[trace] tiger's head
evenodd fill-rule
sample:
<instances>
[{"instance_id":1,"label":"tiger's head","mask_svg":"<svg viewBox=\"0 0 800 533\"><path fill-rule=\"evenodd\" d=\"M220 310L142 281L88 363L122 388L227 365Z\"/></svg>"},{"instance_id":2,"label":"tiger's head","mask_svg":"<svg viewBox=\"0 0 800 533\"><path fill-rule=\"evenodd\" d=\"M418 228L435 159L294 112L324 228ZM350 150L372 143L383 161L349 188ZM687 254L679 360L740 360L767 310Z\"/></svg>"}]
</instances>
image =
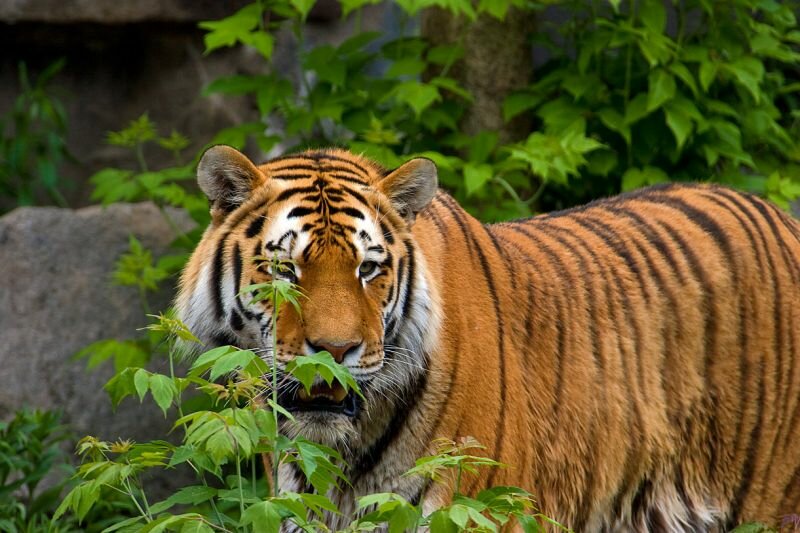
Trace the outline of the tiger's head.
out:
<instances>
[{"instance_id":1,"label":"tiger's head","mask_svg":"<svg viewBox=\"0 0 800 533\"><path fill-rule=\"evenodd\" d=\"M436 166L428 159L416 158L389 172L369 160L341 150L312 151L278 158L257 167L241 153L227 146L214 146L205 153L198 166L198 183L210 202L212 221L182 274L176 305L180 317L207 348L227 343L256 351L269 365L275 361L280 370L293 358L325 350L348 369L360 384L365 399L319 382L308 395L295 380L282 376L279 402L294 415L294 421L285 420L281 429L291 435L301 435L332 446L357 446L375 438L376 427L422 378L428 363L426 355L435 341L437 296L426 275L426 264L410 232L416 217L431 201L437 190ZM276 278L294 282L302 293L299 313L290 305L282 306L275 321L270 301L254 301L253 294L241 294L242 288ZM285 267L272 270L264 257L279 259ZM271 342L273 325L276 329L276 343Z\"/></svg>"}]
</instances>

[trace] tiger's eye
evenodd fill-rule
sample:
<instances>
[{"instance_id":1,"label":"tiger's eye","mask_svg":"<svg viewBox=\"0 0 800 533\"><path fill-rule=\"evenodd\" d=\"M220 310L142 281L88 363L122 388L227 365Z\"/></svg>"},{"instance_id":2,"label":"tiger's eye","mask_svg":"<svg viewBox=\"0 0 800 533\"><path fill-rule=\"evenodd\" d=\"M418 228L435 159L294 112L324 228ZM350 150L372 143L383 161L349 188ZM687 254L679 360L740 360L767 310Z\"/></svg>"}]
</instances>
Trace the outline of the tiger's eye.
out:
<instances>
[{"instance_id":1,"label":"tiger's eye","mask_svg":"<svg viewBox=\"0 0 800 533\"><path fill-rule=\"evenodd\" d=\"M296 274L295 265L290 262L286 261L279 264L277 270L273 276L279 278L284 279L292 283L297 283L298 279Z\"/></svg>"},{"instance_id":2,"label":"tiger's eye","mask_svg":"<svg viewBox=\"0 0 800 533\"><path fill-rule=\"evenodd\" d=\"M359 267L359 273L360 277L364 278L369 276L369 275L373 274L378 267L377 263L373 261L364 261Z\"/></svg>"}]
</instances>

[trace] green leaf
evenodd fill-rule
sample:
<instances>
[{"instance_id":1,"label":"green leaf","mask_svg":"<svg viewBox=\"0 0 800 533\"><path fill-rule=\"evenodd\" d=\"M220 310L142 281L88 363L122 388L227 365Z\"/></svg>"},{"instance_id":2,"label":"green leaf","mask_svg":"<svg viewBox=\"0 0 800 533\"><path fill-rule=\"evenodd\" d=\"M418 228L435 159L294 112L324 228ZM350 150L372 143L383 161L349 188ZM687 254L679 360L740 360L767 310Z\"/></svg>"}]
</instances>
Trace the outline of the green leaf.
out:
<instances>
[{"instance_id":1,"label":"green leaf","mask_svg":"<svg viewBox=\"0 0 800 533\"><path fill-rule=\"evenodd\" d=\"M434 103L441 100L441 96L438 89L434 86L413 80L409 80L398 84L391 93L398 102L406 104L412 109L417 117L425 110Z\"/></svg>"},{"instance_id":2,"label":"green leaf","mask_svg":"<svg viewBox=\"0 0 800 533\"><path fill-rule=\"evenodd\" d=\"M429 527L430 533L456 533L460 531L457 525L450 518L448 510L445 508L436 511L429 516Z\"/></svg>"},{"instance_id":3,"label":"green leaf","mask_svg":"<svg viewBox=\"0 0 800 533\"><path fill-rule=\"evenodd\" d=\"M666 26L666 11L663 0L643 0L640 5L639 10L641 20L646 29L657 34L662 34Z\"/></svg>"},{"instance_id":4,"label":"green leaf","mask_svg":"<svg viewBox=\"0 0 800 533\"><path fill-rule=\"evenodd\" d=\"M347 64L338 57L338 51L330 45L325 45L314 48L305 56L304 63L305 68L316 72L319 79L330 83L335 86L340 86L344 84L347 72Z\"/></svg>"},{"instance_id":5,"label":"green leaf","mask_svg":"<svg viewBox=\"0 0 800 533\"><path fill-rule=\"evenodd\" d=\"M459 527L465 529L469 520L469 513L466 507L462 505L455 504L450 507L449 512L449 516L452 521Z\"/></svg>"},{"instance_id":6,"label":"green leaf","mask_svg":"<svg viewBox=\"0 0 800 533\"><path fill-rule=\"evenodd\" d=\"M264 76L238 75L217 78L203 88L202 93L205 96L216 93L230 94L237 95L252 93L258 91L264 84L268 84L272 81L268 77Z\"/></svg>"},{"instance_id":7,"label":"green leaf","mask_svg":"<svg viewBox=\"0 0 800 533\"><path fill-rule=\"evenodd\" d=\"M641 169L631 168L622 176L622 187L623 191L627 191L641 187L661 183L668 182L669 178L664 171L655 167L647 166Z\"/></svg>"},{"instance_id":8,"label":"green leaf","mask_svg":"<svg viewBox=\"0 0 800 533\"><path fill-rule=\"evenodd\" d=\"M503 101L503 112L504 120L507 122L522 113L537 106L542 101L542 97L526 92L516 92L511 94Z\"/></svg>"},{"instance_id":9,"label":"green leaf","mask_svg":"<svg viewBox=\"0 0 800 533\"><path fill-rule=\"evenodd\" d=\"M650 112L647 107L648 99L648 95L643 93L638 93L627 105L625 111L625 123L631 125L648 115Z\"/></svg>"},{"instance_id":10,"label":"green leaf","mask_svg":"<svg viewBox=\"0 0 800 533\"><path fill-rule=\"evenodd\" d=\"M348 369L334 360L330 353L325 351L310 355L297 356L286 364L285 371L297 378L309 393L315 377L319 375L329 386L336 380L346 391L352 390L361 396L360 388Z\"/></svg>"},{"instance_id":11,"label":"green leaf","mask_svg":"<svg viewBox=\"0 0 800 533\"><path fill-rule=\"evenodd\" d=\"M613 108L607 107L598 111L598 115L601 121L605 126L621 135L629 147L631 143L631 131L623 116Z\"/></svg>"},{"instance_id":12,"label":"green leaf","mask_svg":"<svg viewBox=\"0 0 800 533\"><path fill-rule=\"evenodd\" d=\"M689 69L684 64L677 62L673 62L668 67L669 71L684 83L692 92L695 98L699 97L698 89L693 76Z\"/></svg>"},{"instance_id":13,"label":"green leaf","mask_svg":"<svg viewBox=\"0 0 800 533\"><path fill-rule=\"evenodd\" d=\"M206 47L205 53L207 54L216 49L223 47L228 47L232 46L238 42L244 42L248 37L250 33L258 27L262 14L259 4L251 4L237 11L234 15L218 21L208 21L199 23L199 27L209 31L204 37L205 48Z\"/></svg>"},{"instance_id":14,"label":"green leaf","mask_svg":"<svg viewBox=\"0 0 800 533\"><path fill-rule=\"evenodd\" d=\"M658 69L651 72L648 78L649 89L647 99L647 111L652 112L674 97L676 90L676 85L674 77L666 71L662 69Z\"/></svg>"},{"instance_id":15,"label":"green leaf","mask_svg":"<svg viewBox=\"0 0 800 533\"><path fill-rule=\"evenodd\" d=\"M441 45L433 47L428 51L427 56L428 62L438 65L444 66L453 63L464 56L464 47L454 44L449 44L447 45Z\"/></svg>"},{"instance_id":16,"label":"green leaf","mask_svg":"<svg viewBox=\"0 0 800 533\"><path fill-rule=\"evenodd\" d=\"M488 164L468 163L464 165L464 181L468 197L470 196L480 189L491 180L494 170L492 166Z\"/></svg>"},{"instance_id":17,"label":"green leaf","mask_svg":"<svg viewBox=\"0 0 800 533\"><path fill-rule=\"evenodd\" d=\"M126 368L121 372L112 377L106 384L104 388L111 398L112 404L115 408L125 397L132 395L137 394L134 382L134 374L140 369L134 368Z\"/></svg>"},{"instance_id":18,"label":"green leaf","mask_svg":"<svg viewBox=\"0 0 800 533\"><path fill-rule=\"evenodd\" d=\"M740 85L744 87L752 96L756 103L760 103L762 95L760 84L764 76L764 67L762 62L752 57L744 57L733 63L722 64L720 68L725 71L733 75Z\"/></svg>"},{"instance_id":19,"label":"green leaf","mask_svg":"<svg viewBox=\"0 0 800 533\"><path fill-rule=\"evenodd\" d=\"M480 0L478 8L479 12L485 12L490 14L490 15L498 20L503 21L506 17L507 13L513 2L513 0Z\"/></svg>"},{"instance_id":20,"label":"green leaf","mask_svg":"<svg viewBox=\"0 0 800 533\"><path fill-rule=\"evenodd\" d=\"M200 518L194 520L187 520L183 525L179 533L211 533L215 530L208 525Z\"/></svg>"},{"instance_id":21,"label":"green leaf","mask_svg":"<svg viewBox=\"0 0 800 533\"><path fill-rule=\"evenodd\" d=\"M210 376L210 380L214 381L223 374L227 374L238 368L245 368L251 361L257 357L252 351L246 350L235 350L220 357L212 366Z\"/></svg>"},{"instance_id":22,"label":"green leaf","mask_svg":"<svg viewBox=\"0 0 800 533\"><path fill-rule=\"evenodd\" d=\"M309 12L310 12L317 0L290 0L291 5L297 10L301 17L301 20L305 21Z\"/></svg>"},{"instance_id":23,"label":"green leaf","mask_svg":"<svg viewBox=\"0 0 800 533\"><path fill-rule=\"evenodd\" d=\"M149 387L149 373L145 369L139 368L136 372L133 377L134 383L135 388L141 402L144 398Z\"/></svg>"},{"instance_id":24,"label":"green leaf","mask_svg":"<svg viewBox=\"0 0 800 533\"><path fill-rule=\"evenodd\" d=\"M209 368L218 360L224 356L238 349L231 346L221 346L206 352L199 356L195 362L191 365L190 371L203 371Z\"/></svg>"},{"instance_id":25,"label":"green leaf","mask_svg":"<svg viewBox=\"0 0 800 533\"><path fill-rule=\"evenodd\" d=\"M701 63L699 71L699 79L703 91L707 93L717 74L718 70L718 64L709 60L706 60Z\"/></svg>"},{"instance_id":26,"label":"green leaf","mask_svg":"<svg viewBox=\"0 0 800 533\"><path fill-rule=\"evenodd\" d=\"M426 69L426 62L415 58L403 58L396 61L390 66L385 75L388 77L413 76L418 76Z\"/></svg>"},{"instance_id":27,"label":"green leaf","mask_svg":"<svg viewBox=\"0 0 800 533\"><path fill-rule=\"evenodd\" d=\"M361 8L366 5L372 5L379 4L382 0L338 0L342 8L342 16L346 17L353 11Z\"/></svg>"},{"instance_id":28,"label":"green leaf","mask_svg":"<svg viewBox=\"0 0 800 533\"><path fill-rule=\"evenodd\" d=\"M428 81L433 86L441 88L458 96L469 102L473 101L472 95L454 79L446 77L434 77Z\"/></svg>"},{"instance_id":29,"label":"green leaf","mask_svg":"<svg viewBox=\"0 0 800 533\"><path fill-rule=\"evenodd\" d=\"M159 374L151 374L149 382L149 387L152 395L156 403L162 410L166 416L167 411L171 404L174 397L177 397L178 392L174 382L170 377Z\"/></svg>"},{"instance_id":30,"label":"green leaf","mask_svg":"<svg viewBox=\"0 0 800 533\"><path fill-rule=\"evenodd\" d=\"M675 137L678 151L681 151L686 141L693 129L692 121L688 115L684 113L682 109L678 106L671 105L668 102L664 109L667 124Z\"/></svg>"}]
</instances>

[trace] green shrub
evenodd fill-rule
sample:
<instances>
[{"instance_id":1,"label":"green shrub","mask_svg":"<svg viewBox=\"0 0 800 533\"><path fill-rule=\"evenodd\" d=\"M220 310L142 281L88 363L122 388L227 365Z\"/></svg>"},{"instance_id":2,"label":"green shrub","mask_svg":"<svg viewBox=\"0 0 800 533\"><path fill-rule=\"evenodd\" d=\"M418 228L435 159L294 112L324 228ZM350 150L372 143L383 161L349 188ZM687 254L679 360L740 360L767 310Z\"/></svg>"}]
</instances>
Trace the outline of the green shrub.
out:
<instances>
[{"instance_id":1,"label":"green shrub","mask_svg":"<svg viewBox=\"0 0 800 533\"><path fill-rule=\"evenodd\" d=\"M71 158L65 143L67 119L63 106L50 86L54 78L64 65L64 60L53 63L42 72L33 83L29 78L26 65L20 62L19 69L20 93L17 97L11 110L4 116L0 117L0 200L5 200L0 206L5 207L10 204L21 205L31 205L44 202L45 198L59 205L67 205L61 191L65 185L63 177L59 175L59 167L66 159Z\"/></svg>"}]
</instances>

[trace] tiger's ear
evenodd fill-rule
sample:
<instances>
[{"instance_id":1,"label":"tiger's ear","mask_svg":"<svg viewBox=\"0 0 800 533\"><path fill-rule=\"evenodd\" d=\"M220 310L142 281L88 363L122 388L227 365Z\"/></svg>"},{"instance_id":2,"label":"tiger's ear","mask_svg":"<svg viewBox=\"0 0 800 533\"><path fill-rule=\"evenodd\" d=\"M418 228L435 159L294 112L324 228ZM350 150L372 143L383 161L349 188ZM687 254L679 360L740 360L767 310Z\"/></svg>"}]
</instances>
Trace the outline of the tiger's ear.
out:
<instances>
[{"instance_id":1,"label":"tiger's ear","mask_svg":"<svg viewBox=\"0 0 800 533\"><path fill-rule=\"evenodd\" d=\"M216 218L225 215L246 201L254 189L265 183L266 177L246 156L234 148L223 145L218 145L210 148L204 153L198 165L197 174L198 184L211 203L212 215Z\"/></svg>"},{"instance_id":2,"label":"tiger's ear","mask_svg":"<svg viewBox=\"0 0 800 533\"><path fill-rule=\"evenodd\" d=\"M438 182L436 165L428 158L415 158L405 163L382 178L377 184L377 188L389 198L394 207L409 224L413 223L417 213L429 205L436 193Z\"/></svg>"}]
</instances>

